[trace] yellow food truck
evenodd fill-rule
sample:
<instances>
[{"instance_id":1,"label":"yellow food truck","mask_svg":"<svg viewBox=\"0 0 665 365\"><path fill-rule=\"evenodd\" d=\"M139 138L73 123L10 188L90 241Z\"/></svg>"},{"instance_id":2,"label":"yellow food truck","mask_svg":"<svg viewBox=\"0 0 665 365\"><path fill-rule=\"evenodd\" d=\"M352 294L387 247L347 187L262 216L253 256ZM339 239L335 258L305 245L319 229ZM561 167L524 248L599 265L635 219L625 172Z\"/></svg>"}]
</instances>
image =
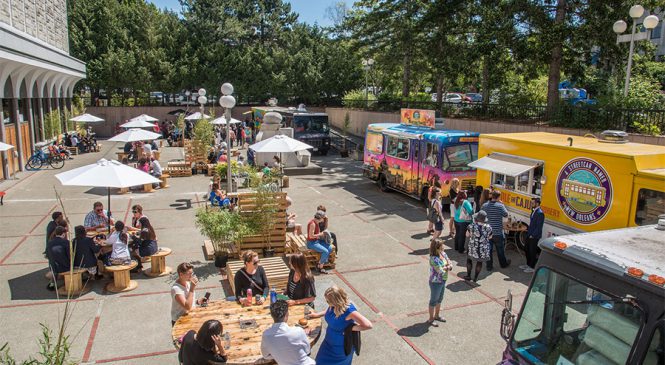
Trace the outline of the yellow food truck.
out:
<instances>
[{"instance_id":1,"label":"yellow food truck","mask_svg":"<svg viewBox=\"0 0 665 365\"><path fill-rule=\"evenodd\" d=\"M665 146L648 145L628 142L624 132L607 131L602 133L600 138L575 136L540 132L493 134L480 134L478 153L479 159L468 165L477 168L477 184L486 188L491 187L501 192L501 200L506 206L513 221L521 222L528 227L532 198L540 197L545 219L543 238L559 235L655 224L660 214L665 214ZM523 231L517 241L523 243L527 234Z\"/></svg>"}]
</instances>

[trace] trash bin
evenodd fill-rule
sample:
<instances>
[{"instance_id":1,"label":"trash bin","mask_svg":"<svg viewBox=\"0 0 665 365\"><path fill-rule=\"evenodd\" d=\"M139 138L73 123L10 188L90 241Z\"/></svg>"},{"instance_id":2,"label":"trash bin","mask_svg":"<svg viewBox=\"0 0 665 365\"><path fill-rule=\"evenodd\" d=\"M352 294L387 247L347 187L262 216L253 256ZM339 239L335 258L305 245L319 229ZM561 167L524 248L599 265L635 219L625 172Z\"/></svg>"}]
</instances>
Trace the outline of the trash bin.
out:
<instances>
[{"instance_id":1,"label":"trash bin","mask_svg":"<svg viewBox=\"0 0 665 365\"><path fill-rule=\"evenodd\" d=\"M301 165L305 167L309 165L310 161L311 154L302 154L301 157Z\"/></svg>"},{"instance_id":2,"label":"trash bin","mask_svg":"<svg viewBox=\"0 0 665 365\"><path fill-rule=\"evenodd\" d=\"M284 188L288 188L289 186L289 177L286 175L285 174L282 178L282 187Z\"/></svg>"}]
</instances>

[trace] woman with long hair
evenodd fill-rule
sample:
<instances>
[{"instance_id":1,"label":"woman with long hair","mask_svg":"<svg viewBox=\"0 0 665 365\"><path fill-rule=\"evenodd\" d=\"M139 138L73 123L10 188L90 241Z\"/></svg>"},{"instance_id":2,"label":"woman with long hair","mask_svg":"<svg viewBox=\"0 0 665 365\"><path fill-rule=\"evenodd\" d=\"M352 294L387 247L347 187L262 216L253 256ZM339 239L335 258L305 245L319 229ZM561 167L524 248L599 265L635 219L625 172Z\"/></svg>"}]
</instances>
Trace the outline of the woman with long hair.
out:
<instances>
[{"instance_id":1,"label":"woman with long hair","mask_svg":"<svg viewBox=\"0 0 665 365\"><path fill-rule=\"evenodd\" d=\"M440 316L440 311L445 289L445 285L448 278L448 272L452 270L452 264L450 260L443 250L443 241L440 239L432 239L430 244L429 253L429 262L430 266L429 277L430 297L428 309L429 313L429 318L428 323L435 327L439 327L435 321L446 322L445 318Z\"/></svg>"},{"instance_id":2,"label":"woman with long hair","mask_svg":"<svg viewBox=\"0 0 665 365\"><path fill-rule=\"evenodd\" d=\"M249 305L253 304L247 302L247 291L251 288L253 295L259 295L259 300L257 304L262 304L265 296L269 295L270 287L265 270L260 264L260 260L257 253L251 250L249 250L242 253L241 257L244 263L244 267L235 272L234 279L235 292L236 300L242 304Z\"/></svg>"},{"instance_id":3,"label":"woman with long hair","mask_svg":"<svg viewBox=\"0 0 665 365\"><path fill-rule=\"evenodd\" d=\"M480 200L478 204L479 207L481 207L477 209L480 210L485 203L490 201L491 199L490 194L490 190L489 188L484 188L480 197Z\"/></svg>"},{"instance_id":4,"label":"woman with long hair","mask_svg":"<svg viewBox=\"0 0 665 365\"><path fill-rule=\"evenodd\" d=\"M129 239L129 235L127 234L125 224L121 221L116 221L114 226L115 230L104 243L106 246L111 248L110 253L105 256L105 265L125 265L130 263L131 259L130 252L128 247Z\"/></svg>"},{"instance_id":5,"label":"woman with long hair","mask_svg":"<svg viewBox=\"0 0 665 365\"><path fill-rule=\"evenodd\" d=\"M352 326L351 331L363 331L372 329L373 325L370 321L357 311L356 306L349 300L345 291L334 285L326 290L324 296L329 307L324 311L311 314L309 318L315 318L324 317L327 323L327 327L325 337L317 354L315 360L317 365L351 365L355 348L352 348L348 356L344 350L345 334L347 327Z\"/></svg>"},{"instance_id":6,"label":"woman with long hair","mask_svg":"<svg viewBox=\"0 0 665 365\"><path fill-rule=\"evenodd\" d=\"M101 278L101 275L97 275L97 256L100 251L100 247L96 244L92 238L88 237L84 226L80 225L75 227L75 237L72 242L75 255L74 261L73 263L75 267L83 268L87 270L88 274L96 279Z\"/></svg>"},{"instance_id":7,"label":"woman with long hair","mask_svg":"<svg viewBox=\"0 0 665 365\"><path fill-rule=\"evenodd\" d=\"M464 253L467 227L471 223L473 214L473 208L471 204L467 199L467 193L461 190L457 195L454 206L455 206L454 225L455 223L455 249L460 253Z\"/></svg>"},{"instance_id":8,"label":"woman with long hair","mask_svg":"<svg viewBox=\"0 0 665 365\"><path fill-rule=\"evenodd\" d=\"M143 209L141 205L137 204L132 206L132 218L131 229L129 226L128 229L130 229L137 230L141 228L139 223L139 219L143 217L145 217L143 213Z\"/></svg>"},{"instance_id":9,"label":"woman with long hair","mask_svg":"<svg viewBox=\"0 0 665 365\"><path fill-rule=\"evenodd\" d=\"M427 211L429 214L429 207L433 198L434 189L437 188L441 189L440 188L441 186L439 180L440 179L438 175L434 174L430 179L430 185L427 192L427 201L426 201L428 209ZM430 234L434 232L434 222L428 220L428 222L427 233Z\"/></svg>"},{"instance_id":10,"label":"woman with long hair","mask_svg":"<svg viewBox=\"0 0 665 365\"><path fill-rule=\"evenodd\" d=\"M431 203L429 207L430 211L434 218L434 231L432 239L438 238L442 233L443 229L444 219L442 211L441 196L441 190L438 188L434 188L433 195Z\"/></svg>"},{"instance_id":11,"label":"woman with long hair","mask_svg":"<svg viewBox=\"0 0 665 365\"><path fill-rule=\"evenodd\" d=\"M220 321L212 319L203 323L198 332L191 330L184 335L178 355L179 363L185 365L207 365L213 363L225 363L227 359L222 338L223 326Z\"/></svg>"},{"instance_id":12,"label":"woman with long hair","mask_svg":"<svg viewBox=\"0 0 665 365\"><path fill-rule=\"evenodd\" d=\"M449 237L455 237L456 228L454 224L454 219L452 219L455 214L455 202L457 198L457 195L460 189L460 182L458 178L453 178L451 181L449 190L450 204L450 216L451 218L449 222Z\"/></svg>"},{"instance_id":13,"label":"woman with long hair","mask_svg":"<svg viewBox=\"0 0 665 365\"><path fill-rule=\"evenodd\" d=\"M289 256L289 263L290 270L287 285L284 294L288 296L289 300L287 302L289 306L303 304L311 303L315 300L316 294L314 277L311 272L305 257L301 252Z\"/></svg>"}]
</instances>

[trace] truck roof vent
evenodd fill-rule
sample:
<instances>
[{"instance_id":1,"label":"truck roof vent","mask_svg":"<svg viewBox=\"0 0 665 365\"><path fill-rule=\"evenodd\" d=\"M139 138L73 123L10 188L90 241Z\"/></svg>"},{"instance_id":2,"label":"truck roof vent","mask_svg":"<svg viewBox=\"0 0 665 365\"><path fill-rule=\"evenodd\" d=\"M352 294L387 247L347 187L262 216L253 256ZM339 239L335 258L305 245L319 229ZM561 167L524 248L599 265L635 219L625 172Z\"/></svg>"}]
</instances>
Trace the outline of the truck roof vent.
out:
<instances>
[{"instance_id":1,"label":"truck roof vent","mask_svg":"<svg viewBox=\"0 0 665 365\"><path fill-rule=\"evenodd\" d=\"M623 143L627 143L629 142L627 133L623 131L617 130L604 130L601 134L600 142L609 143L615 143L619 144Z\"/></svg>"},{"instance_id":2,"label":"truck roof vent","mask_svg":"<svg viewBox=\"0 0 665 365\"><path fill-rule=\"evenodd\" d=\"M659 215L658 219L658 223L656 227L656 229L663 231L665 231L665 214L661 214L663 215Z\"/></svg>"}]
</instances>

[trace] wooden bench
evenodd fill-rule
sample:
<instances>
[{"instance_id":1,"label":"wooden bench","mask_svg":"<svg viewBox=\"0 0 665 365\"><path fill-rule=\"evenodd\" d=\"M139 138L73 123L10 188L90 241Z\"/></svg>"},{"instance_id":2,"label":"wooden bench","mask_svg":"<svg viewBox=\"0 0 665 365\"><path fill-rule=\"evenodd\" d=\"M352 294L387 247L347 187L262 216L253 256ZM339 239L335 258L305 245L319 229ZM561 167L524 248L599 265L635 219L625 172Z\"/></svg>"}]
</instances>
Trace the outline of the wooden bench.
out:
<instances>
[{"instance_id":1,"label":"wooden bench","mask_svg":"<svg viewBox=\"0 0 665 365\"><path fill-rule=\"evenodd\" d=\"M305 257L311 269L316 268L320 260L321 253L307 248L307 243L306 234L298 235L293 232L286 233L287 245L287 253L294 253L301 252ZM335 267L336 251L333 245L333 251L329 257L328 263L324 265L324 268L334 269Z\"/></svg>"},{"instance_id":2,"label":"wooden bench","mask_svg":"<svg viewBox=\"0 0 665 365\"><path fill-rule=\"evenodd\" d=\"M66 147L67 149L71 154L78 155L79 150L78 147Z\"/></svg>"},{"instance_id":3,"label":"wooden bench","mask_svg":"<svg viewBox=\"0 0 665 365\"><path fill-rule=\"evenodd\" d=\"M144 274L151 277L158 277L168 275L172 273L172 268L166 266L166 256L170 255L173 252L170 248L160 247L157 253L153 255L149 256L151 261L151 265L150 269L145 269Z\"/></svg>"},{"instance_id":4,"label":"wooden bench","mask_svg":"<svg viewBox=\"0 0 665 365\"><path fill-rule=\"evenodd\" d=\"M82 268L75 268L70 271L58 274L64 279L64 286L58 288L58 294L69 297L82 295L82 294L86 293L91 289L88 287L84 287L82 279L82 274L88 271Z\"/></svg>"},{"instance_id":5,"label":"wooden bench","mask_svg":"<svg viewBox=\"0 0 665 365\"><path fill-rule=\"evenodd\" d=\"M192 175L191 163L183 162L168 162L167 166L165 170L170 176L175 177L188 177Z\"/></svg>"},{"instance_id":6,"label":"wooden bench","mask_svg":"<svg viewBox=\"0 0 665 365\"><path fill-rule=\"evenodd\" d=\"M278 293L282 293L286 288L288 281L289 269L283 257L272 257L268 258L261 258L260 265L264 268L270 287L275 289ZM228 261L226 266L228 279L231 287L232 293L235 293L235 288L234 277L238 270L245 266L242 260L236 260L234 261ZM263 293L257 293L254 287L254 295Z\"/></svg>"},{"instance_id":7,"label":"wooden bench","mask_svg":"<svg viewBox=\"0 0 665 365\"><path fill-rule=\"evenodd\" d=\"M168 182L168 178L171 176L167 173L163 173L160 177L161 182L160 183L160 188L167 188L169 187Z\"/></svg>"},{"instance_id":8,"label":"wooden bench","mask_svg":"<svg viewBox=\"0 0 665 365\"><path fill-rule=\"evenodd\" d=\"M95 145L94 152L100 152L102 148L102 144L98 143Z\"/></svg>"},{"instance_id":9,"label":"wooden bench","mask_svg":"<svg viewBox=\"0 0 665 365\"><path fill-rule=\"evenodd\" d=\"M126 265L119 265L105 266L105 270L113 273L113 282L108 283L105 290L115 293L130 291L135 289L138 287L138 283L130 278L130 270L134 269L138 264L136 261L132 260L130 264Z\"/></svg>"},{"instance_id":10,"label":"wooden bench","mask_svg":"<svg viewBox=\"0 0 665 365\"><path fill-rule=\"evenodd\" d=\"M147 193L155 191L153 189L153 185L152 183L148 183L143 185L143 191Z\"/></svg>"},{"instance_id":11,"label":"wooden bench","mask_svg":"<svg viewBox=\"0 0 665 365\"><path fill-rule=\"evenodd\" d=\"M129 187L124 187L126 188L118 188L118 194L125 194L129 192Z\"/></svg>"},{"instance_id":12,"label":"wooden bench","mask_svg":"<svg viewBox=\"0 0 665 365\"><path fill-rule=\"evenodd\" d=\"M215 172L215 170L216 164L207 164L206 175L209 176L213 176Z\"/></svg>"},{"instance_id":13,"label":"wooden bench","mask_svg":"<svg viewBox=\"0 0 665 365\"><path fill-rule=\"evenodd\" d=\"M204 240L204 244L202 246L203 251L205 259L208 260L214 260L214 254L215 254L213 245L211 241L209 240ZM229 255L229 257L238 257L239 255L238 251L236 247L232 242L228 245L230 246L228 250L227 251Z\"/></svg>"}]
</instances>

